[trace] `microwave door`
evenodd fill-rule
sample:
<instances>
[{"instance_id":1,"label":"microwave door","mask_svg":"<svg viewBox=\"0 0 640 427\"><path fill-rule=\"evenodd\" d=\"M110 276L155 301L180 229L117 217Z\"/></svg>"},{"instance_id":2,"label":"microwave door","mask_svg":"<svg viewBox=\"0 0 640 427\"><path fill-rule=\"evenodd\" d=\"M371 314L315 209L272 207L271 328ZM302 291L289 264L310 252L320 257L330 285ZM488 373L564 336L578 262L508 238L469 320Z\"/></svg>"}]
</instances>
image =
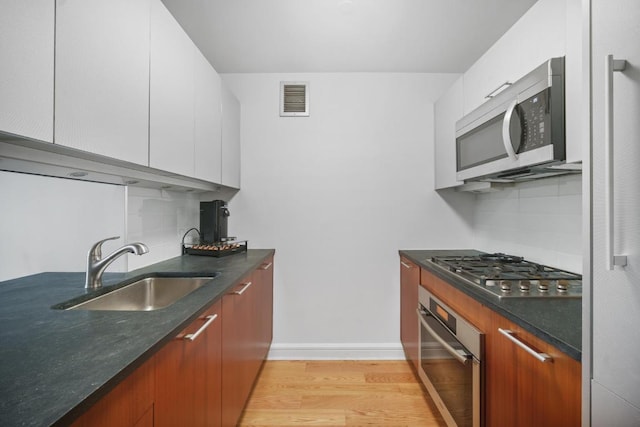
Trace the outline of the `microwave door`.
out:
<instances>
[{"instance_id":1,"label":"microwave door","mask_svg":"<svg viewBox=\"0 0 640 427\"><path fill-rule=\"evenodd\" d=\"M510 161L509 154L505 148L505 144L503 138L503 133L505 112L503 112L470 131L456 138L457 162L457 175L459 180L463 180L492 173L498 171L495 167L496 162L506 161Z\"/></svg>"},{"instance_id":2,"label":"microwave door","mask_svg":"<svg viewBox=\"0 0 640 427\"><path fill-rule=\"evenodd\" d=\"M457 158L457 175L459 180L481 177L521 167L520 153L523 149L524 135L524 128L522 108L516 98L497 116L472 130L456 138Z\"/></svg>"}]
</instances>

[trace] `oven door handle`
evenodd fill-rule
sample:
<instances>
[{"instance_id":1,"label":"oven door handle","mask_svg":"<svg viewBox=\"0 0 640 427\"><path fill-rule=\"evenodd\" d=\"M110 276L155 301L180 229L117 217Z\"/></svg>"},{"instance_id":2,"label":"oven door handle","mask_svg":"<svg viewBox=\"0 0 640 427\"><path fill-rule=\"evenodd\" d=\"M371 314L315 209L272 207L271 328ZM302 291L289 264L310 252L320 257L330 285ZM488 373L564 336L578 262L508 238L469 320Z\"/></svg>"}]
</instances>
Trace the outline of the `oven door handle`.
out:
<instances>
[{"instance_id":1,"label":"oven door handle","mask_svg":"<svg viewBox=\"0 0 640 427\"><path fill-rule=\"evenodd\" d=\"M434 339L440 344L457 360L463 365L467 365L471 361L473 356L468 353L462 353L455 349L435 332L427 323L424 318L424 316L429 316L430 314L426 312L419 309L416 309L419 319L421 323Z\"/></svg>"}]
</instances>

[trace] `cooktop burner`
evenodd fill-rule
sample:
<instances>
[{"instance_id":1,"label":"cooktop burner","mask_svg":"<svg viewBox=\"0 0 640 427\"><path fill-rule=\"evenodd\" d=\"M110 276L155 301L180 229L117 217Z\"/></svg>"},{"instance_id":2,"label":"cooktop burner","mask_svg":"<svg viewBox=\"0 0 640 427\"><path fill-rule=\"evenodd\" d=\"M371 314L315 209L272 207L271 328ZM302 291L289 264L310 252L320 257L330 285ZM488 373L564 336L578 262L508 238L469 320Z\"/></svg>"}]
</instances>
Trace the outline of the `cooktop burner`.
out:
<instances>
[{"instance_id":1,"label":"cooktop burner","mask_svg":"<svg viewBox=\"0 0 640 427\"><path fill-rule=\"evenodd\" d=\"M574 273L524 260L524 258L500 253L493 254L483 254L475 256L433 256L429 261L438 267L451 272L475 286L501 298L514 297L567 297L580 298L582 293L582 276Z\"/></svg>"}]
</instances>

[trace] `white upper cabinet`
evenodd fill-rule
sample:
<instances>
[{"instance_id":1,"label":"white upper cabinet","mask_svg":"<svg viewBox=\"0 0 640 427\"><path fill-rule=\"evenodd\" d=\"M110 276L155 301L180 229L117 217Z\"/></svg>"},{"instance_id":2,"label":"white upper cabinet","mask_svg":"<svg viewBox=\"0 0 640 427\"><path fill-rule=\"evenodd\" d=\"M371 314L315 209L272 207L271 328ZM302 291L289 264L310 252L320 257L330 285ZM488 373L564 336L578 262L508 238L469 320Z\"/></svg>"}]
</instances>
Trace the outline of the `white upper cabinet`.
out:
<instances>
[{"instance_id":1,"label":"white upper cabinet","mask_svg":"<svg viewBox=\"0 0 640 427\"><path fill-rule=\"evenodd\" d=\"M462 75L435 104L434 109L435 138L434 143L434 155L435 189L441 189L458 186L464 183L456 180L456 157L455 124L463 115L463 80Z\"/></svg>"},{"instance_id":2,"label":"white upper cabinet","mask_svg":"<svg viewBox=\"0 0 640 427\"><path fill-rule=\"evenodd\" d=\"M194 175L194 130L195 110L194 93L195 57L196 47L167 9L159 0L152 0L151 11L150 78L150 100L149 129L150 133L149 156L149 166L155 168L191 177Z\"/></svg>"},{"instance_id":3,"label":"white upper cabinet","mask_svg":"<svg viewBox=\"0 0 640 427\"><path fill-rule=\"evenodd\" d=\"M566 0L566 36L565 83L565 106L566 110L565 126L567 163L580 162L583 158L583 147L587 146L582 120L585 109L589 106L588 93L588 79L584 72L588 67L588 62L584 57L582 49L583 37L583 25L582 0Z\"/></svg>"},{"instance_id":4,"label":"white upper cabinet","mask_svg":"<svg viewBox=\"0 0 640 427\"><path fill-rule=\"evenodd\" d=\"M240 143L241 139L241 107L239 102L235 96L227 86L223 84L222 89L222 184L228 186L235 188L240 188L240 177L241 173L240 154L241 147Z\"/></svg>"},{"instance_id":5,"label":"white upper cabinet","mask_svg":"<svg viewBox=\"0 0 640 427\"><path fill-rule=\"evenodd\" d=\"M56 14L56 46L55 143L61 145L143 165L148 165L149 60L149 26L150 0L58 0Z\"/></svg>"},{"instance_id":6,"label":"white upper cabinet","mask_svg":"<svg viewBox=\"0 0 640 427\"><path fill-rule=\"evenodd\" d=\"M489 94L506 83L513 83L550 58L566 55L566 29L567 9L565 0L539 0L464 74L464 114L468 113L486 101Z\"/></svg>"},{"instance_id":7,"label":"white upper cabinet","mask_svg":"<svg viewBox=\"0 0 640 427\"><path fill-rule=\"evenodd\" d=\"M0 131L11 134L53 143L54 73L54 41L55 7L54 0L4 0L1 2L0 19Z\"/></svg>"},{"instance_id":8,"label":"white upper cabinet","mask_svg":"<svg viewBox=\"0 0 640 427\"><path fill-rule=\"evenodd\" d=\"M195 56L195 177L204 180L221 184L222 162L221 156L222 146L221 123L221 79L200 51L196 49Z\"/></svg>"}]
</instances>

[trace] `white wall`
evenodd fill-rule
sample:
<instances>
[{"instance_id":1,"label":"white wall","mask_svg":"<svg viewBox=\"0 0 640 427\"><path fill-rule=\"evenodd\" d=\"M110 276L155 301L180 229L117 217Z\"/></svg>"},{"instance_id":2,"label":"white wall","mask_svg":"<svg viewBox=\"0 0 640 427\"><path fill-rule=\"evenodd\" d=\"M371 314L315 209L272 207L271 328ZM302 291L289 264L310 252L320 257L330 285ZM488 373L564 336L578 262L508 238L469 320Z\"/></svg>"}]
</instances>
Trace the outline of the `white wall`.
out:
<instances>
[{"instance_id":1,"label":"white wall","mask_svg":"<svg viewBox=\"0 0 640 427\"><path fill-rule=\"evenodd\" d=\"M571 175L521 183L516 186L497 192L478 195L474 208L473 232L475 248L489 252L503 252L523 256L530 260L582 274L582 205L582 175Z\"/></svg>"},{"instance_id":2,"label":"white wall","mask_svg":"<svg viewBox=\"0 0 640 427\"><path fill-rule=\"evenodd\" d=\"M113 236L125 236L125 187L7 172L0 172L0 198L3 206L0 210L0 234L2 241L0 248L0 281L46 271L85 271L87 253L92 244L99 240ZM126 259L122 258L110 266L108 271L125 271ZM104 244L104 254L124 244L122 239Z\"/></svg>"},{"instance_id":3,"label":"white wall","mask_svg":"<svg viewBox=\"0 0 640 427\"><path fill-rule=\"evenodd\" d=\"M234 74L222 76L242 102L242 189L230 203L229 233L249 241L249 248L276 248L274 342L271 357L402 357L399 348L399 274L398 249L469 247L473 241L470 233L471 213L469 195L448 194L447 199L433 191L433 103L455 79L454 75L349 73L345 74ZM280 118L278 114L279 84L282 79L310 81L310 118Z\"/></svg>"}]
</instances>

